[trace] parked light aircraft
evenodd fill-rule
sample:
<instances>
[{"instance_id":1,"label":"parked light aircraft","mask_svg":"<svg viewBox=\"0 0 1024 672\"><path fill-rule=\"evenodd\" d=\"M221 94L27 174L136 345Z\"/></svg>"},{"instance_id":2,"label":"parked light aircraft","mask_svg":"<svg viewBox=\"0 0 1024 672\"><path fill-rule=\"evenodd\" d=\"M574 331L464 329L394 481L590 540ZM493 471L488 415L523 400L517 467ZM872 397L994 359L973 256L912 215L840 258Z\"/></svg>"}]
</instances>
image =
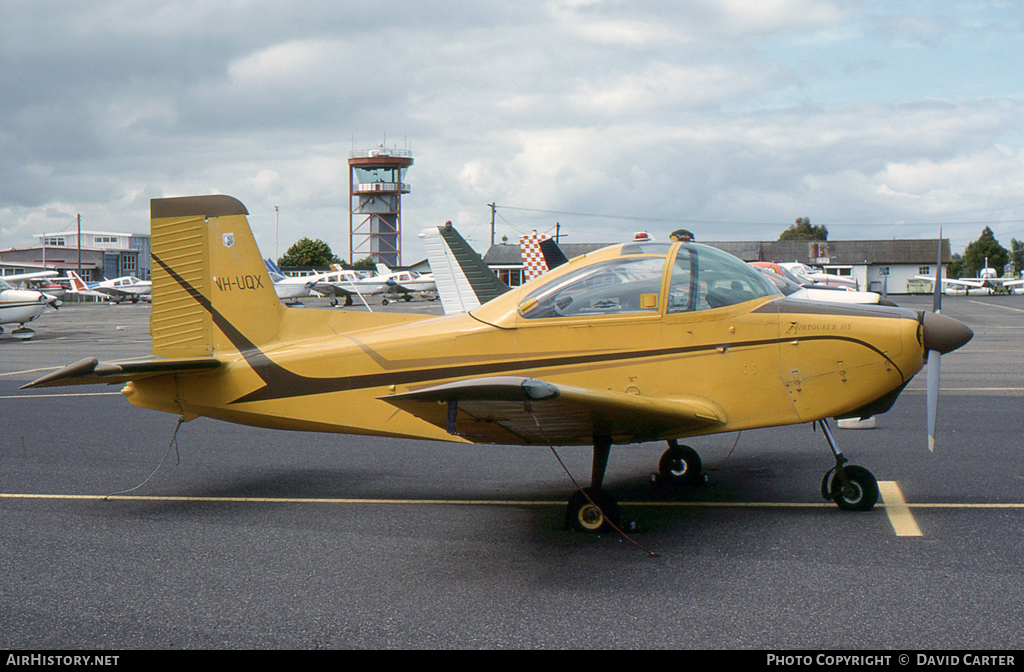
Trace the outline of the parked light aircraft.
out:
<instances>
[{"instance_id":1,"label":"parked light aircraft","mask_svg":"<svg viewBox=\"0 0 1024 672\"><path fill-rule=\"evenodd\" d=\"M858 291L859 287L857 281L853 278L835 275L818 270L799 262L782 262L777 265L792 273L800 279L822 286L833 287L850 291Z\"/></svg>"},{"instance_id":2,"label":"parked light aircraft","mask_svg":"<svg viewBox=\"0 0 1024 672\"><path fill-rule=\"evenodd\" d=\"M433 301L436 297L436 283L432 273L423 274L407 270L393 271L384 264L378 262L377 266L378 274L371 280L384 282L382 289L374 292L385 294L380 303L386 306L390 300L394 300L396 296L406 301L410 301L417 293Z\"/></svg>"},{"instance_id":3,"label":"parked light aircraft","mask_svg":"<svg viewBox=\"0 0 1024 672\"><path fill-rule=\"evenodd\" d=\"M998 277L996 269L988 267L988 258L985 258L985 266L976 278L941 278L944 288L950 286L967 289L988 289L989 293L1006 294L1012 294L1016 288L1024 286L1024 279L1015 279ZM935 278L931 276L917 275L916 278L931 281L934 286Z\"/></svg>"},{"instance_id":4,"label":"parked light aircraft","mask_svg":"<svg viewBox=\"0 0 1024 672\"><path fill-rule=\"evenodd\" d=\"M9 283L7 279L24 279L24 276L33 274L20 274L0 277L0 334L4 333L3 324L18 324L19 326L10 332L13 337L20 340L28 340L35 334L34 330L24 326L27 322L32 321L39 317L48 306L57 308L61 302L56 298L34 290L24 290L16 289Z\"/></svg>"},{"instance_id":5,"label":"parked light aircraft","mask_svg":"<svg viewBox=\"0 0 1024 672\"><path fill-rule=\"evenodd\" d=\"M365 297L371 295L384 295L381 301L382 305L388 305L395 295L399 295L406 300L411 300L414 294L437 292L432 275L415 273L410 271L393 271L383 264L377 263L377 275L368 275L359 271L342 269L339 265L332 265L332 271L324 274L311 284L311 289L319 293L333 295L332 306L337 304L337 296L344 296L346 306L353 304L353 296L359 297L365 305Z\"/></svg>"},{"instance_id":6,"label":"parked light aircraft","mask_svg":"<svg viewBox=\"0 0 1024 672\"><path fill-rule=\"evenodd\" d=\"M20 273L13 273L0 276L13 288L28 289L41 292L46 295L54 307L59 306L65 290L64 286L53 283L50 279L60 275L56 270L40 270ZM26 265L0 262L0 268L9 268L24 269ZM34 263L30 266L44 268L41 264Z\"/></svg>"},{"instance_id":7,"label":"parked light aircraft","mask_svg":"<svg viewBox=\"0 0 1024 672\"><path fill-rule=\"evenodd\" d=\"M325 273L314 282L311 289L321 294L332 296L330 304L335 307L338 303L338 297L343 297L345 306L353 305L353 297L357 297L369 308L363 295L371 294L376 290L383 290L385 283L375 279L366 272L342 268L339 264L332 264L331 271Z\"/></svg>"},{"instance_id":8,"label":"parked light aircraft","mask_svg":"<svg viewBox=\"0 0 1024 672\"><path fill-rule=\"evenodd\" d=\"M926 360L962 347L974 332L946 315L880 306L852 306L787 300L761 274L725 252L693 243L624 243L581 256L466 313L438 317L336 310L287 310L272 291L243 204L227 195L156 199L151 202L153 278L153 359L110 364L87 358L25 385L29 388L94 383L123 384L122 392L132 405L178 414L185 421L201 416L261 427L477 443L593 446L591 485L573 494L566 509L566 522L575 529L596 531L616 522L619 507L603 485L611 446L661 440L670 444L658 467L665 480L687 481L700 472L698 453L677 442L684 437L807 422L820 423L836 462L822 481L823 494L845 510L867 510L877 502L877 482L867 469L849 464L832 437L829 418L864 417L887 411ZM263 282L225 284L224 278L263 277ZM938 403L929 379L928 409Z\"/></svg>"},{"instance_id":9,"label":"parked light aircraft","mask_svg":"<svg viewBox=\"0 0 1024 672\"><path fill-rule=\"evenodd\" d=\"M847 290L836 287L824 287L812 282L803 282L784 268L768 262L749 262L751 266L759 269L777 286L784 295L796 299L857 304L877 304L895 306L896 304L875 292L867 292Z\"/></svg>"},{"instance_id":10,"label":"parked light aircraft","mask_svg":"<svg viewBox=\"0 0 1024 672\"><path fill-rule=\"evenodd\" d=\"M100 296L119 303L125 299L135 303L151 295L151 281L145 281L133 276L124 276L99 282L87 283L74 271L68 271L68 275L71 280L71 287L68 292L74 294L89 296Z\"/></svg>"}]
</instances>

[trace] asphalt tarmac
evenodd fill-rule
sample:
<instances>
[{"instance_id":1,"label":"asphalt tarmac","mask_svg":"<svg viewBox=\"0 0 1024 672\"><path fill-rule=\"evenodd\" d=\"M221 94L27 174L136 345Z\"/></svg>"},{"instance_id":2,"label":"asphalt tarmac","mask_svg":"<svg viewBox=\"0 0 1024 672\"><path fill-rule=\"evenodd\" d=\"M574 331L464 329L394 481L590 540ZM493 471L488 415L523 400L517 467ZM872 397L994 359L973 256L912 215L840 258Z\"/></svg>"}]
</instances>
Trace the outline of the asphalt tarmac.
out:
<instances>
[{"instance_id":1,"label":"asphalt tarmac","mask_svg":"<svg viewBox=\"0 0 1024 672\"><path fill-rule=\"evenodd\" d=\"M182 425L172 446L176 416L133 408L113 385L19 391L18 387L56 367L90 355L107 361L149 355L148 305L67 305L32 324L38 335L27 343L0 336L0 649L502 648L897 649L1018 649L1024 629L1024 467L1024 297L945 297L943 312L975 328L970 344L944 358L937 452L927 452L923 371L873 430L836 430L837 440L851 462L868 467L886 487L885 501L868 513L845 513L820 498L819 480L833 462L824 436L805 425L693 439L710 477L704 486L675 490L650 482L664 444L614 448L605 484L639 528L627 539L615 534L585 535L563 529L564 504L573 487L549 448L481 446L259 430L201 418ZM590 449L564 447L557 452L578 480L589 479ZM436 304L410 303L374 309L440 312ZM902 306L930 308L930 297L894 297Z\"/></svg>"}]
</instances>

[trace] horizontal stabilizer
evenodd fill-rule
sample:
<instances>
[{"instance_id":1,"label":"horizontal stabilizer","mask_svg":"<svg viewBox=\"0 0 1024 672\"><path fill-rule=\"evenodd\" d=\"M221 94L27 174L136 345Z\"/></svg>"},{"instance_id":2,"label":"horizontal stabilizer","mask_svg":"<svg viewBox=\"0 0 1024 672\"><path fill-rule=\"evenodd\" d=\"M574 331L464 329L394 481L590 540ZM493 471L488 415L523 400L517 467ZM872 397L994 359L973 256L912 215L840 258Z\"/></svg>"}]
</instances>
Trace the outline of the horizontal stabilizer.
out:
<instances>
[{"instance_id":1,"label":"horizontal stabilizer","mask_svg":"<svg viewBox=\"0 0 1024 672\"><path fill-rule=\"evenodd\" d=\"M501 376L471 379L383 397L381 399L439 427L475 442L488 443L518 443L576 445L592 443L594 436L611 436L617 442L635 442L687 435L726 422L725 413L708 402L692 400L665 400L608 391L566 386L531 378Z\"/></svg>"},{"instance_id":2,"label":"horizontal stabilizer","mask_svg":"<svg viewBox=\"0 0 1024 672\"><path fill-rule=\"evenodd\" d=\"M178 359L162 359L131 362L101 363L95 358L86 358L74 363L25 385L21 389L58 386L90 384L114 384L174 373L202 372L214 369L221 365L220 360L213 358Z\"/></svg>"}]
</instances>

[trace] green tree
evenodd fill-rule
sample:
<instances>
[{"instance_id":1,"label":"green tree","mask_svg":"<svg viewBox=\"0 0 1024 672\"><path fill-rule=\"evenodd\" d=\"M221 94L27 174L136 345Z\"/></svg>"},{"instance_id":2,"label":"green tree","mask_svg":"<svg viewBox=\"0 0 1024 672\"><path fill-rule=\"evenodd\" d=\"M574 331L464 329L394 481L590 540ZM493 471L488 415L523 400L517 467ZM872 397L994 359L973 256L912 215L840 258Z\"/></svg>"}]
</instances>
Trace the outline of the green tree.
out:
<instances>
[{"instance_id":1,"label":"green tree","mask_svg":"<svg viewBox=\"0 0 1024 672\"><path fill-rule=\"evenodd\" d=\"M1009 252L999 244L990 228L986 225L979 239L969 244L963 255L965 270L976 276L986 267L986 258L990 268L994 268L998 275L1002 274L1003 267L1008 262Z\"/></svg>"},{"instance_id":2,"label":"green tree","mask_svg":"<svg viewBox=\"0 0 1024 672\"><path fill-rule=\"evenodd\" d=\"M1019 241L1011 237L1010 260L1014 265L1014 272L1018 277L1023 270L1024 272L1024 241Z\"/></svg>"},{"instance_id":3,"label":"green tree","mask_svg":"<svg viewBox=\"0 0 1024 672\"><path fill-rule=\"evenodd\" d=\"M964 263L963 256L958 253L953 253L948 264L946 266L946 277L954 279L960 278L964 273Z\"/></svg>"},{"instance_id":4,"label":"green tree","mask_svg":"<svg viewBox=\"0 0 1024 672\"><path fill-rule=\"evenodd\" d=\"M375 270L377 262L375 258L371 256L368 256L356 261L348 267L359 270L366 270L364 269Z\"/></svg>"},{"instance_id":5,"label":"green tree","mask_svg":"<svg viewBox=\"0 0 1024 672\"><path fill-rule=\"evenodd\" d=\"M828 234L827 228L823 225L812 225L809 218L805 217L801 217L796 219L794 224L792 225L779 236L778 241L826 241Z\"/></svg>"},{"instance_id":6,"label":"green tree","mask_svg":"<svg viewBox=\"0 0 1024 672\"><path fill-rule=\"evenodd\" d=\"M312 240L304 236L287 250L285 255L278 259L278 265L282 267L316 267L325 268L334 263L340 263L339 259L332 252L328 244L318 239Z\"/></svg>"}]
</instances>

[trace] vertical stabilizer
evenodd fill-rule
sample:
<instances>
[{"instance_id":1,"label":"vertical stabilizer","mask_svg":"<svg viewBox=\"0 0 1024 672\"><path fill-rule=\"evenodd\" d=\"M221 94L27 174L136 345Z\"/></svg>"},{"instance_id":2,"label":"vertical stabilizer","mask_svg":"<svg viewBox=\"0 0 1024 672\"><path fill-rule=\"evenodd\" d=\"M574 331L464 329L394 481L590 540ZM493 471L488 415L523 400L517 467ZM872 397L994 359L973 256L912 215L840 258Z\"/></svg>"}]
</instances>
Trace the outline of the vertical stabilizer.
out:
<instances>
[{"instance_id":1,"label":"vertical stabilizer","mask_svg":"<svg viewBox=\"0 0 1024 672\"><path fill-rule=\"evenodd\" d=\"M441 227L433 227L420 234L424 241L430 265L445 314L453 314L467 312L508 291L509 287L495 276L473 249L449 223Z\"/></svg>"},{"instance_id":2,"label":"vertical stabilizer","mask_svg":"<svg viewBox=\"0 0 1024 672\"><path fill-rule=\"evenodd\" d=\"M230 196L214 195L177 198L153 199L151 203L152 298L151 330L154 354L167 357L194 357L244 349L265 344L276 338L284 308L280 303L246 219L247 211L242 203Z\"/></svg>"}]
</instances>

